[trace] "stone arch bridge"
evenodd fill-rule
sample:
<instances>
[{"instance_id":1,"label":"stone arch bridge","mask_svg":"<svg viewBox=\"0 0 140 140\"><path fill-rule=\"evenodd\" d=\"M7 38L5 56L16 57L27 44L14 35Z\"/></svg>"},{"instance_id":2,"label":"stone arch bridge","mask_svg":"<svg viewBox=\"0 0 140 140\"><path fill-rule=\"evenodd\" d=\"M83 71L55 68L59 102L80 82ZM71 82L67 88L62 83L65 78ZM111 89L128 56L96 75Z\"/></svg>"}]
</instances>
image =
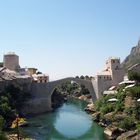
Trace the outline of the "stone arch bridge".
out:
<instances>
[{"instance_id":1,"label":"stone arch bridge","mask_svg":"<svg viewBox=\"0 0 140 140\"><path fill-rule=\"evenodd\" d=\"M63 79L50 82L46 83L32 83L31 85L31 89L30 94L31 92L32 97L26 104L23 109L23 113L26 115L27 114L38 114L48 111L52 110L51 109L51 97L53 92L56 87L68 81L74 81L80 85L84 85L89 91L92 97L92 98L94 102L97 98L95 93L94 90L92 83L90 80L86 80L70 77L69 78L65 78Z\"/></svg>"}]
</instances>

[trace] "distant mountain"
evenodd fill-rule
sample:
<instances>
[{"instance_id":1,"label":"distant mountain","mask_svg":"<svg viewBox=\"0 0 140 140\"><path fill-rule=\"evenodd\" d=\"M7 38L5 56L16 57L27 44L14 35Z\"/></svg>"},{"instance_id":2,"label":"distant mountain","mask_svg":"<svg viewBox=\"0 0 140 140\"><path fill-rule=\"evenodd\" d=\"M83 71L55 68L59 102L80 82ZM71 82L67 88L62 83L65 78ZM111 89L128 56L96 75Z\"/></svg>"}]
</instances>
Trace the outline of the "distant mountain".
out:
<instances>
[{"instance_id":1,"label":"distant mountain","mask_svg":"<svg viewBox=\"0 0 140 140\"><path fill-rule=\"evenodd\" d=\"M122 64L122 66L126 71L132 66L136 64L140 63L140 40L139 38L138 44L134 47L132 48L130 53L125 59Z\"/></svg>"}]
</instances>

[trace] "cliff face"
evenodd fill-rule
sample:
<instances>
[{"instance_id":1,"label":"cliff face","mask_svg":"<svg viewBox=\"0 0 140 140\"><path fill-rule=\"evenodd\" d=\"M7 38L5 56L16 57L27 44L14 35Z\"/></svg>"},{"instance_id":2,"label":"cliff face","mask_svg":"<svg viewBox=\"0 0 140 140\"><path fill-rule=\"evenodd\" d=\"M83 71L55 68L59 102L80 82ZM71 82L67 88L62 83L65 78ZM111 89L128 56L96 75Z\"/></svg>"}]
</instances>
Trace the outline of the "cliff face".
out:
<instances>
[{"instance_id":1,"label":"cliff face","mask_svg":"<svg viewBox=\"0 0 140 140\"><path fill-rule=\"evenodd\" d=\"M139 40L137 45L136 46L132 48L130 53L125 59L122 64L122 67L127 71L129 67L130 67L138 63L140 63L140 40Z\"/></svg>"}]
</instances>

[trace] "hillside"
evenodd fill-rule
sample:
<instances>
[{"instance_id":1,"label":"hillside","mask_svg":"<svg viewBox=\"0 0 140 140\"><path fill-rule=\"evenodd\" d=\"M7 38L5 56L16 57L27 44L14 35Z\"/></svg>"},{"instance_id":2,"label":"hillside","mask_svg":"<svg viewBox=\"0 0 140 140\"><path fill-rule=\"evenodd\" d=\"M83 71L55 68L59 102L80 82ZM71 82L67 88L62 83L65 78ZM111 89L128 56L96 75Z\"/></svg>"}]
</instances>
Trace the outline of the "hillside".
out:
<instances>
[{"instance_id":1,"label":"hillside","mask_svg":"<svg viewBox=\"0 0 140 140\"><path fill-rule=\"evenodd\" d=\"M132 48L130 53L125 59L122 64L122 67L127 71L129 67L130 67L138 63L140 63L140 38L136 46Z\"/></svg>"}]
</instances>

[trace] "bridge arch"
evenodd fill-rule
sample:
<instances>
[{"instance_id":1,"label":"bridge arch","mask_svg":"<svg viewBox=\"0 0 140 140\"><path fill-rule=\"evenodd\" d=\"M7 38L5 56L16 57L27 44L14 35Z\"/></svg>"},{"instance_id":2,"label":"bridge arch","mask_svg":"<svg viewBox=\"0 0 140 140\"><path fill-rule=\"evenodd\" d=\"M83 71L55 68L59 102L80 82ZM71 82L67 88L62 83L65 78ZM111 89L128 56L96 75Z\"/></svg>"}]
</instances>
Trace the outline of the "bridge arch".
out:
<instances>
[{"instance_id":1,"label":"bridge arch","mask_svg":"<svg viewBox=\"0 0 140 140\"><path fill-rule=\"evenodd\" d=\"M26 101L26 104L23 109L22 109L25 115L36 114L44 113L44 112L52 110L52 101L51 103L52 94L55 88L59 85L61 85L61 84L66 82L67 81L74 81L81 85L84 85L89 91L92 97L93 101L94 102L97 98L95 93L94 88L91 81L90 80L86 80L70 77L71 78L66 78L59 80L46 83L33 83L31 84L31 88L30 92L32 97L27 103Z\"/></svg>"},{"instance_id":2,"label":"bridge arch","mask_svg":"<svg viewBox=\"0 0 140 140\"><path fill-rule=\"evenodd\" d=\"M79 79L77 78L69 77L71 78L66 78L59 80L51 82L50 83L52 84L50 90L51 97L53 93L56 88L57 87L63 84L64 83L68 82L69 81L73 81L80 85L84 85L86 89L87 88L88 89L92 97L93 101L97 99L95 93L92 83L90 80Z\"/></svg>"}]
</instances>

